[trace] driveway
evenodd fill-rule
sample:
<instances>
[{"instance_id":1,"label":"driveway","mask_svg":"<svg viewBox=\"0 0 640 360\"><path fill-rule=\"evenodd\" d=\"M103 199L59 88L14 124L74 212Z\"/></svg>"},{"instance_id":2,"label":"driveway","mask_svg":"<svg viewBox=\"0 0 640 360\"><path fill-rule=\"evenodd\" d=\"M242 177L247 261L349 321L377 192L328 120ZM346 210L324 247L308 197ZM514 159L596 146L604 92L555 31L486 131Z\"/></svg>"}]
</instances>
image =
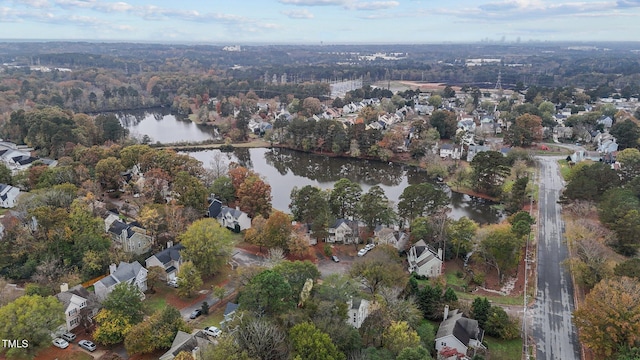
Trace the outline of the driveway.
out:
<instances>
[{"instance_id":1,"label":"driveway","mask_svg":"<svg viewBox=\"0 0 640 360\"><path fill-rule=\"evenodd\" d=\"M568 256L568 250L564 240L564 227L561 217L561 206L557 203L564 184L556 161L565 157L536 157L539 164L539 194L537 288L536 300L533 310L533 335L536 345L536 360L580 360L580 347L575 327L572 322L572 313L574 309L574 292L572 280L569 271L561 264Z\"/></svg>"}]
</instances>

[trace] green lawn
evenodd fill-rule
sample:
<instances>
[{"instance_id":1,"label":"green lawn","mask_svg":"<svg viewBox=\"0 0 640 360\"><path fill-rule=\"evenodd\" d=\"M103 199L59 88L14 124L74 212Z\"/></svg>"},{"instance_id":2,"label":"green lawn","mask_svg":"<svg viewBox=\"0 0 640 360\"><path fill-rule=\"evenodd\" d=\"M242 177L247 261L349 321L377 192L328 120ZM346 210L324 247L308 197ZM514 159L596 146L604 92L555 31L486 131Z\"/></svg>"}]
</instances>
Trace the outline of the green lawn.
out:
<instances>
[{"instance_id":1,"label":"green lawn","mask_svg":"<svg viewBox=\"0 0 640 360\"><path fill-rule=\"evenodd\" d=\"M213 312L206 316L201 317L198 321L194 322L195 328L204 328L209 326L213 326L220 327L220 322L224 320L224 309L220 309L220 310Z\"/></svg>"},{"instance_id":2,"label":"green lawn","mask_svg":"<svg viewBox=\"0 0 640 360\"><path fill-rule=\"evenodd\" d=\"M523 296L511 296L489 295L483 295L481 296L476 294L466 293L456 291L456 295L457 295L459 299L463 299L472 300L478 297L486 297L491 303L495 305L499 304L508 305L523 305Z\"/></svg>"},{"instance_id":3,"label":"green lawn","mask_svg":"<svg viewBox=\"0 0 640 360\"><path fill-rule=\"evenodd\" d=\"M569 176L571 171L571 169L566 159L564 160L559 160L558 163L560 166L560 170L561 174L566 181Z\"/></svg>"},{"instance_id":4,"label":"green lawn","mask_svg":"<svg viewBox=\"0 0 640 360\"><path fill-rule=\"evenodd\" d=\"M163 297L159 296L157 296L159 294L154 294L155 296L151 297L147 297L147 299L143 302L144 306L145 314L150 315L166 307L166 301Z\"/></svg>"},{"instance_id":5,"label":"green lawn","mask_svg":"<svg viewBox=\"0 0 640 360\"><path fill-rule=\"evenodd\" d=\"M522 340L518 339L506 341L504 340L500 340L487 336L484 340L489 350L490 358L492 360L516 360L522 358Z\"/></svg>"}]
</instances>

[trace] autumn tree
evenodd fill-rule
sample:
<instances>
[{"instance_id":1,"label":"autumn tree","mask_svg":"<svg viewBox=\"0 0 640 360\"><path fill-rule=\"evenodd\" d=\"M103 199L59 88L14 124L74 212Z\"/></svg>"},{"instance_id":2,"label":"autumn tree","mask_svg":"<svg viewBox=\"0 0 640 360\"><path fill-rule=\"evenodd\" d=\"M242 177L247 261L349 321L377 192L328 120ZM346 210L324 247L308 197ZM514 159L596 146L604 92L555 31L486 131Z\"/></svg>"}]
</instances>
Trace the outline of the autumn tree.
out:
<instances>
[{"instance_id":1,"label":"autumn tree","mask_svg":"<svg viewBox=\"0 0 640 360\"><path fill-rule=\"evenodd\" d=\"M96 177L104 188L109 190L113 190L118 189L122 178L121 174L125 169L120 160L114 157L110 157L101 160L96 164L95 169Z\"/></svg>"},{"instance_id":2,"label":"autumn tree","mask_svg":"<svg viewBox=\"0 0 640 360\"><path fill-rule=\"evenodd\" d=\"M192 261L194 265L203 276L214 274L220 270L227 262L231 254L233 246L233 239L230 232L219 224L216 219L207 218L196 221L190 225L184 233L178 237L185 248L182 252L182 255L186 261Z\"/></svg>"},{"instance_id":3,"label":"autumn tree","mask_svg":"<svg viewBox=\"0 0 640 360\"><path fill-rule=\"evenodd\" d=\"M403 287L408 278L395 249L382 245L377 247L368 254L355 260L349 272L352 277L362 280L362 282L372 293L376 294L381 286L393 287L396 286Z\"/></svg>"},{"instance_id":4,"label":"autumn tree","mask_svg":"<svg viewBox=\"0 0 640 360\"><path fill-rule=\"evenodd\" d=\"M155 291L155 286L163 281L166 276L166 273L163 267L157 266L151 266L147 268L147 283L149 286L149 291L153 294Z\"/></svg>"},{"instance_id":5,"label":"autumn tree","mask_svg":"<svg viewBox=\"0 0 640 360\"><path fill-rule=\"evenodd\" d=\"M638 140L640 136L640 128L635 122L630 119L625 120L620 122L616 122L611 128L609 132L615 137L619 146L621 150L628 148L638 148Z\"/></svg>"},{"instance_id":6,"label":"autumn tree","mask_svg":"<svg viewBox=\"0 0 640 360\"><path fill-rule=\"evenodd\" d=\"M518 236L511 231L511 226L507 224L502 224L498 225L492 225L484 229L484 233L480 242L480 252L487 264L493 267L497 270L500 280L508 272L516 268L520 258L522 248L524 244L523 238Z\"/></svg>"},{"instance_id":7,"label":"autumn tree","mask_svg":"<svg viewBox=\"0 0 640 360\"><path fill-rule=\"evenodd\" d=\"M320 273L316 265L306 259L305 261L282 261L271 269L284 277L290 286L294 295L299 295L307 279L311 279L315 282L320 276Z\"/></svg>"},{"instance_id":8,"label":"autumn tree","mask_svg":"<svg viewBox=\"0 0 640 360\"><path fill-rule=\"evenodd\" d=\"M413 348L420 345L420 339L416 331L409 326L407 322L401 321L397 322L393 320L390 325L386 330L383 337L384 347L388 349L393 353L397 355L405 348Z\"/></svg>"},{"instance_id":9,"label":"autumn tree","mask_svg":"<svg viewBox=\"0 0 640 360\"><path fill-rule=\"evenodd\" d=\"M306 322L298 324L292 327L290 331L289 337L292 343L292 347L294 359L325 360L346 360L345 354L339 352L329 335L321 331L313 324Z\"/></svg>"},{"instance_id":10,"label":"autumn tree","mask_svg":"<svg viewBox=\"0 0 640 360\"><path fill-rule=\"evenodd\" d=\"M597 355L604 358L612 358L615 354L623 349L629 349L637 346L640 342L640 289L640 284L637 280L626 277L607 279L597 284L586 297L583 304L574 314L574 322L578 328L580 340Z\"/></svg>"},{"instance_id":11,"label":"autumn tree","mask_svg":"<svg viewBox=\"0 0 640 360\"><path fill-rule=\"evenodd\" d=\"M455 113L450 111L444 110L435 110L432 114L429 120L432 127L437 129L442 139L454 139L457 127L457 117Z\"/></svg>"},{"instance_id":12,"label":"autumn tree","mask_svg":"<svg viewBox=\"0 0 640 360\"><path fill-rule=\"evenodd\" d=\"M275 210L271 215L264 225L261 236L264 237L264 242L267 247L272 248L281 248L288 251L288 245L292 232L292 228L291 221L288 215L280 211Z\"/></svg>"},{"instance_id":13,"label":"autumn tree","mask_svg":"<svg viewBox=\"0 0 640 360\"><path fill-rule=\"evenodd\" d=\"M186 207L190 207L200 212L204 212L208 194L207 190L199 179L185 171L181 171L176 176L172 186L173 191L178 194L178 204Z\"/></svg>"},{"instance_id":14,"label":"autumn tree","mask_svg":"<svg viewBox=\"0 0 640 360\"><path fill-rule=\"evenodd\" d=\"M203 283L200 273L193 263L189 261L185 261L181 266L177 276L178 278L177 284L178 286L178 295L181 297L191 297L195 292L199 290Z\"/></svg>"},{"instance_id":15,"label":"autumn tree","mask_svg":"<svg viewBox=\"0 0 640 360\"><path fill-rule=\"evenodd\" d=\"M23 339L28 341L28 346L20 348L4 346L0 348L0 353L5 354L9 358L32 358L37 352L43 348L51 346L51 334L57 330L57 328L65 323L64 314L64 310L61 303L54 296L43 297L36 295L24 295L4 306L0 307L0 329L0 338L5 339Z\"/></svg>"},{"instance_id":16,"label":"autumn tree","mask_svg":"<svg viewBox=\"0 0 640 360\"><path fill-rule=\"evenodd\" d=\"M249 217L253 217L259 214L266 218L269 217L272 207L271 202L272 198L271 191L271 186L258 176L254 175L246 178L237 189L236 194L240 208L247 213Z\"/></svg>"},{"instance_id":17,"label":"autumn tree","mask_svg":"<svg viewBox=\"0 0 640 360\"><path fill-rule=\"evenodd\" d=\"M182 317L179 311L173 306L166 306L152 315L144 321L134 326L130 329L125 337L124 344L126 349L129 354L146 354L151 353L159 349L169 349L178 331L189 332L189 328Z\"/></svg>"},{"instance_id":18,"label":"autumn tree","mask_svg":"<svg viewBox=\"0 0 640 360\"><path fill-rule=\"evenodd\" d=\"M304 223L312 223L317 214L328 211L328 204L326 194L318 187L307 185L301 188L293 187L290 195L291 203L289 204L289 208L293 216L294 220L303 222Z\"/></svg>"},{"instance_id":19,"label":"autumn tree","mask_svg":"<svg viewBox=\"0 0 640 360\"><path fill-rule=\"evenodd\" d=\"M542 140L543 131L542 130L542 120L539 116L530 114L524 114L517 117L514 123L510 126L505 134L505 143L515 146L529 146L534 142Z\"/></svg>"},{"instance_id":20,"label":"autumn tree","mask_svg":"<svg viewBox=\"0 0 640 360\"><path fill-rule=\"evenodd\" d=\"M473 239L478 229L478 224L466 217L461 217L460 219L447 221L446 226L446 231L448 242L452 245L455 250L456 258L459 258L462 253L465 257L473 248Z\"/></svg>"}]
</instances>

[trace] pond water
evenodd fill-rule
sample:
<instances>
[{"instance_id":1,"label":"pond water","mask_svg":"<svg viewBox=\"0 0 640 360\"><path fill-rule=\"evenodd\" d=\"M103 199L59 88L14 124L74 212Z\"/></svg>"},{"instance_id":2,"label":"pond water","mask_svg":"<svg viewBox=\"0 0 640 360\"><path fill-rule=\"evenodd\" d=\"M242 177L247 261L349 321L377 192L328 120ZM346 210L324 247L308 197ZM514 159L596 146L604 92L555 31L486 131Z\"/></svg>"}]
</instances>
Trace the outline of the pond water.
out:
<instances>
[{"instance_id":1,"label":"pond water","mask_svg":"<svg viewBox=\"0 0 640 360\"><path fill-rule=\"evenodd\" d=\"M214 138L211 127L196 124L188 120L180 120L170 113L168 109L154 109L150 110L144 110L115 113L124 128L129 130L130 134L137 139L141 139L145 135L150 137L152 143L158 142L162 143L195 142L199 142L212 139Z\"/></svg>"},{"instance_id":2,"label":"pond water","mask_svg":"<svg viewBox=\"0 0 640 360\"><path fill-rule=\"evenodd\" d=\"M300 188L306 185L312 185L328 190L341 178L347 178L359 184L365 192L374 185L378 185L384 190L387 197L396 204L404 189L409 185L430 181L424 172L413 167L396 164L344 158L334 158L284 149L272 149L257 148L253 149L237 149L231 153L222 153L217 150L190 152L189 155L201 161L205 167L212 168L215 162L227 163L234 162L253 170L265 178L272 188L272 203L274 208L289 213L290 193L294 186ZM492 207L493 202L450 191L446 188L451 194L450 217L456 219L466 216L481 224L499 222L505 215Z\"/></svg>"}]
</instances>

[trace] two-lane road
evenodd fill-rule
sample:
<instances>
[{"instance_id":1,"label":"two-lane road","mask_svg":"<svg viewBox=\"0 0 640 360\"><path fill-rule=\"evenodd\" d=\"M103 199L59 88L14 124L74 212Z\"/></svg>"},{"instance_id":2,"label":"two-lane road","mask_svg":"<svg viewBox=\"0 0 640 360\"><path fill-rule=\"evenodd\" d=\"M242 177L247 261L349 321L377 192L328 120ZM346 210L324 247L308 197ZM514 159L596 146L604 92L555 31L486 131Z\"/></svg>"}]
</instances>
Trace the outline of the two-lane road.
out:
<instances>
[{"instance_id":1,"label":"two-lane road","mask_svg":"<svg viewBox=\"0 0 640 360\"><path fill-rule=\"evenodd\" d=\"M539 165L539 202L538 235L537 292L535 305L533 309L533 335L536 345L536 359L541 360L580 360L580 348L575 327L572 322L572 313L574 309L574 293L572 279L569 272L562 263L568 256L568 250L563 236L564 228L561 216L561 208L558 202L560 194L563 188L563 182L557 161L561 157L537 157Z\"/></svg>"}]
</instances>

